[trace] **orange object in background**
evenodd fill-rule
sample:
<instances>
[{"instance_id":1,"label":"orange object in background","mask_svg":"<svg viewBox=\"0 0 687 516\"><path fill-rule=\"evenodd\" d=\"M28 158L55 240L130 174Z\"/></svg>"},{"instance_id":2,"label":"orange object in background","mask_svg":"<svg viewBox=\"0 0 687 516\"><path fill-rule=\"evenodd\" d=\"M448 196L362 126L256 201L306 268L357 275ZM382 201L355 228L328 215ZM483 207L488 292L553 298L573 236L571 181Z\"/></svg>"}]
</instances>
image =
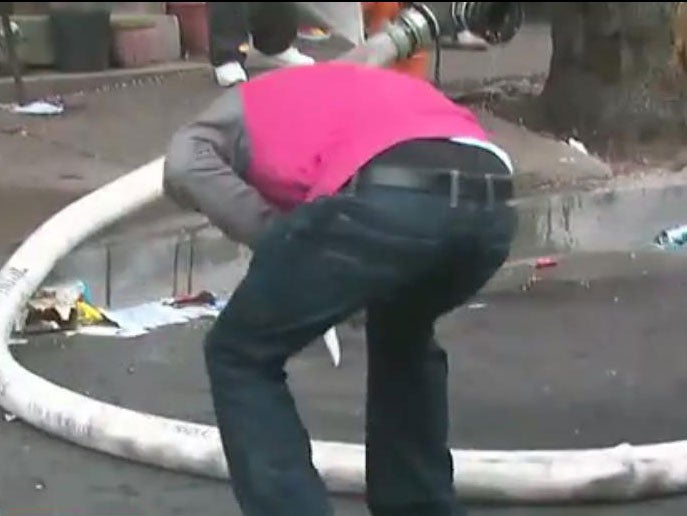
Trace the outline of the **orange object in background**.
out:
<instances>
[{"instance_id":1,"label":"orange object in background","mask_svg":"<svg viewBox=\"0 0 687 516\"><path fill-rule=\"evenodd\" d=\"M368 35L373 34L381 30L387 21L395 19L402 8L403 2L361 2L366 32ZM427 79L429 74L429 53L425 50L414 53L410 58L397 61L392 68L415 77Z\"/></svg>"}]
</instances>

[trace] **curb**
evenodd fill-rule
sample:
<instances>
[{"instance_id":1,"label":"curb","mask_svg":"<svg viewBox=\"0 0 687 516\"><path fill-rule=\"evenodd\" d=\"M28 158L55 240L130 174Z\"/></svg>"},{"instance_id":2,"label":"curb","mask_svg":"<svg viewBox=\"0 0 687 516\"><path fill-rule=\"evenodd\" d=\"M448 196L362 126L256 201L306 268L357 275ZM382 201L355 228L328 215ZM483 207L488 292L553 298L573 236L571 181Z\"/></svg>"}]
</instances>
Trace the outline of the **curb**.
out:
<instances>
[{"instance_id":1,"label":"curb","mask_svg":"<svg viewBox=\"0 0 687 516\"><path fill-rule=\"evenodd\" d=\"M146 81L181 74L206 72L210 69L208 64L204 62L185 61L163 64L149 67L132 69L110 69L102 72L82 73L51 73L28 75L23 78L28 98L33 99L42 98L53 95L67 94L87 90L92 90L115 83L126 83L134 81ZM14 83L11 77L2 77L0 81L0 102L7 103L15 101Z\"/></svg>"},{"instance_id":2,"label":"curb","mask_svg":"<svg viewBox=\"0 0 687 516\"><path fill-rule=\"evenodd\" d=\"M176 211L163 204L155 204L147 214L120 221L117 225L95 235L76 248L56 264L47 278L48 283L79 279L89 284L97 303L120 306L177 294L209 290L221 294L233 290L242 277L243 270L238 266L239 248L218 230L210 226L203 217ZM569 263L571 254L581 256L618 255L636 266L630 255L666 255L671 253L656 252L649 244L658 231L681 220L683 199L687 198L687 174L672 176L663 183L653 184L651 180L630 186L619 184L607 189L598 189L587 192L558 193L518 199L515 204L519 217L519 230L512 247L511 258L486 290L500 290L522 284L533 274L536 258L546 255ZM640 225L626 215L639 205L655 214ZM556 267L542 274L558 276L565 267ZM667 255L665 263L672 263L674 259ZM681 256L677 258L681 267L685 258ZM671 203L665 203L670 196L675 200ZM602 235L613 235L604 240Z\"/></svg>"}]
</instances>

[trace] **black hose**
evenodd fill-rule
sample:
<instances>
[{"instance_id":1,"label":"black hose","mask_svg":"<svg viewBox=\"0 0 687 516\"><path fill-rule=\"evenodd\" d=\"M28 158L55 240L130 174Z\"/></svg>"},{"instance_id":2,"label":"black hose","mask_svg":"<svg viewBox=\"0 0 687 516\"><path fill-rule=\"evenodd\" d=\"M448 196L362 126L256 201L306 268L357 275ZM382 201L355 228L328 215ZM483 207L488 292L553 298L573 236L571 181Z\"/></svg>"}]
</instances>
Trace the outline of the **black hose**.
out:
<instances>
[{"instance_id":1,"label":"black hose","mask_svg":"<svg viewBox=\"0 0 687 516\"><path fill-rule=\"evenodd\" d=\"M441 87L441 58L442 46L439 38L436 39L435 46L434 71L434 82L437 87Z\"/></svg>"}]
</instances>

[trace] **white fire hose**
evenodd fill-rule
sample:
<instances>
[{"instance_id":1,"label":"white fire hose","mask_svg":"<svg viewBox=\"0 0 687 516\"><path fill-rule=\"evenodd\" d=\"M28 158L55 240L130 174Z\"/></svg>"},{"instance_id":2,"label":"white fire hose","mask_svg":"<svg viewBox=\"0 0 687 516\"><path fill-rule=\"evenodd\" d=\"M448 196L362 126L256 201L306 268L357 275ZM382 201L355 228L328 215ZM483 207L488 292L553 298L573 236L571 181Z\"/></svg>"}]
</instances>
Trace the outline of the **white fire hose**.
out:
<instances>
[{"instance_id":1,"label":"white fire hose","mask_svg":"<svg viewBox=\"0 0 687 516\"><path fill-rule=\"evenodd\" d=\"M218 432L215 427L138 412L93 399L52 383L22 367L12 356L8 344L15 317L57 262L90 236L162 196L163 158L158 158L67 206L47 221L25 241L0 271L0 406L25 422L55 436L91 449L162 468L219 478L228 478L228 472ZM602 501L625 501L654 496L687 492L687 440L634 447L626 444L616 447L586 450L508 451L452 450L456 471L455 484L459 496L465 500L528 503L560 503ZM331 493L360 494L365 492L364 445L338 442L312 441L313 460Z\"/></svg>"},{"instance_id":2,"label":"white fire hose","mask_svg":"<svg viewBox=\"0 0 687 516\"><path fill-rule=\"evenodd\" d=\"M162 468L227 479L228 473L217 428L143 413L95 400L52 383L22 367L10 354L8 343L15 316L48 274L57 261L90 236L162 196L163 159L159 158L71 204L48 220L24 242L0 271L0 405L27 423L56 436L91 449ZM618 501L682 492L687 489L687 441L634 447L627 445L607 449L550 451L484 451L454 450L457 492L463 499L496 502L543 502ZM364 493L364 447L359 444L313 441L313 460L332 493Z\"/></svg>"}]
</instances>

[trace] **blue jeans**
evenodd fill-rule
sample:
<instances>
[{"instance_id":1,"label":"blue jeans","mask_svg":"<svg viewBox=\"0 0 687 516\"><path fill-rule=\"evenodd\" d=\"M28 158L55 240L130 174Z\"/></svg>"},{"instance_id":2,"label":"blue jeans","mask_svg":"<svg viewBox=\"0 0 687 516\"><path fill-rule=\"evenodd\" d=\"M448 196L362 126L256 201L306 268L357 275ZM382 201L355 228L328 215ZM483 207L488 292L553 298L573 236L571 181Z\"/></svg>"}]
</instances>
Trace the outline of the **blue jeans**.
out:
<instances>
[{"instance_id":1,"label":"blue jeans","mask_svg":"<svg viewBox=\"0 0 687 516\"><path fill-rule=\"evenodd\" d=\"M447 357L433 337L436 318L469 300L493 275L508 256L516 224L515 212L505 204L485 205L465 199L451 209L448 197L388 187L372 187L354 195L341 194L304 205L272 227L257 245L248 274L207 336L205 351L217 419L237 499L246 516L323 516L333 514L324 486L312 463L309 436L302 424L285 381L284 363L332 326L364 307L367 311L368 374L366 417L366 471L368 507L375 516L446 516L459 514L452 486L453 468L447 441Z\"/></svg>"}]
</instances>

